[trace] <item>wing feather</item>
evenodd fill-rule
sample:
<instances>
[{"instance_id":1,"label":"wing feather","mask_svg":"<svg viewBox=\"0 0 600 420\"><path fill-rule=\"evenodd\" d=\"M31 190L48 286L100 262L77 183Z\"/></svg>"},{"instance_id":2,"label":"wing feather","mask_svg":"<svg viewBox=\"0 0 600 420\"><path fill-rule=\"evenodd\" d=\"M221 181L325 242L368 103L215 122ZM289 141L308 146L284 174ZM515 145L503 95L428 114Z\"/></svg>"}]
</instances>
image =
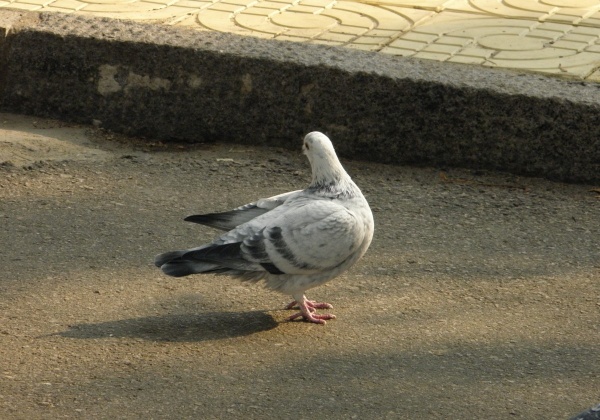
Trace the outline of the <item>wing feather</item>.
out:
<instances>
[{"instance_id":1,"label":"wing feather","mask_svg":"<svg viewBox=\"0 0 600 420\"><path fill-rule=\"evenodd\" d=\"M196 223L223 230L229 231L262 215L272 210L281 205L290 198L302 192L301 189L267 198L261 199L256 202L250 203L227 212L216 213L212 213L201 215L192 215L185 218L185 221Z\"/></svg>"},{"instance_id":2,"label":"wing feather","mask_svg":"<svg viewBox=\"0 0 600 420\"><path fill-rule=\"evenodd\" d=\"M300 201L294 205L281 207L281 212L275 212L268 217L262 216L221 237L225 241L227 236L241 241L240 250L244 259L262 264L271 264L284 274L310 274L333 268L341 264L359 248L364 238L364 228L353 214L342 205L326 200L313 200Z\"/></svg>"}]
</instances>

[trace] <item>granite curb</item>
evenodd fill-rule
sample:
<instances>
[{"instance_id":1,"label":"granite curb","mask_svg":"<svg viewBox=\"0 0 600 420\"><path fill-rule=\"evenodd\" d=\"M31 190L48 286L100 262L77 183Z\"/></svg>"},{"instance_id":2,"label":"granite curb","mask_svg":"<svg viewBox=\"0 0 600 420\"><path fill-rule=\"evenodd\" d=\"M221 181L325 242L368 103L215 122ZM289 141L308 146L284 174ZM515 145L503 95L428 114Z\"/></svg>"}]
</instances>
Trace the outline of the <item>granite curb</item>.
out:
<instances>
[{"instance_id":1,"label":"granite curb","mask_svg":"<svg viewBox=\"0 0 600 420\"><path fill-rule=\"evenodd\" d=\"M320 130L330 135L342 156L386 163L447 166L497 170L564 181L595 183L600 181L600 85L481 67L404 58L340 48L262 39L69 14L0 11L0 26L3 36L0 42L0 101L2 110L81 123L94 123L112 131L168 141L220 141L274 145L297 149L299 140L307 131Z\"/></svg>"}]
</instances>

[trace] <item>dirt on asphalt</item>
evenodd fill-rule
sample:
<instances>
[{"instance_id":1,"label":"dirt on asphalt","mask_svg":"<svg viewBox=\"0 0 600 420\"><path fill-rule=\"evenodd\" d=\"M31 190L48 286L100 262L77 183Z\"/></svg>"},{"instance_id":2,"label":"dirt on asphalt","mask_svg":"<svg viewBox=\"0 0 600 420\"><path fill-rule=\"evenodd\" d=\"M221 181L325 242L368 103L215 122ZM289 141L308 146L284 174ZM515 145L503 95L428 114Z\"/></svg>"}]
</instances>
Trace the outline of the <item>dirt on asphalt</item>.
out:
<instances>
[{"instance_id":1,"label":"dirt on asphalt","mask_svg":"<svg viewBox=\"0 0 600 420\"><path fill-rule=\"evenodd\" d=\"M0 113L0 345L0 419L110 418L129 419L251 419L276 418L379 419L564 419L600 401L600 190L596 186L563 184L502 174L451 169L398 167L343 160L345 166L372 205L376 223L375 238L366 256L346 274L308 293L308 297L333 303L337 318L324 326L286 321L288 297L225 277L195 276L178 279L166 277L151 264L155 253L198 245L215 237L217 231L181 221L188 214L227 210L263 197L305 187L311 174L297 138L297 150L218 144L166 145L154 140L128 139L99 129Z\"/></svg>"}]
</instances>

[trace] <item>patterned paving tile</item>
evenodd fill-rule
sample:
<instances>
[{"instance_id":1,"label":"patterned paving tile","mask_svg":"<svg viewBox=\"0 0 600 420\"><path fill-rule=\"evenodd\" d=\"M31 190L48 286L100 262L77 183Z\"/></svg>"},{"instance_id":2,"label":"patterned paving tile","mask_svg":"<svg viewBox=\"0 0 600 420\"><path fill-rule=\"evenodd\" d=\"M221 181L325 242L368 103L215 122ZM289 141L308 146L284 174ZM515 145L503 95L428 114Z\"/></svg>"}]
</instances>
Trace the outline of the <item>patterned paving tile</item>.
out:
<instances>
[{"instance_id":1,"label":"patterned paving tile","mask_svg":"<svg viewBox=\"0 0 600 420\"><path fill-rule=\"evenodd\" d=\"M563 75L594 81L600 80L600 0L9 0L0 2L0 6L24 10L57 11L154 22L203 30L221 31L250 36L298 42L309 42L434 60L529 70Z\"/></svg>"}]
</instances>

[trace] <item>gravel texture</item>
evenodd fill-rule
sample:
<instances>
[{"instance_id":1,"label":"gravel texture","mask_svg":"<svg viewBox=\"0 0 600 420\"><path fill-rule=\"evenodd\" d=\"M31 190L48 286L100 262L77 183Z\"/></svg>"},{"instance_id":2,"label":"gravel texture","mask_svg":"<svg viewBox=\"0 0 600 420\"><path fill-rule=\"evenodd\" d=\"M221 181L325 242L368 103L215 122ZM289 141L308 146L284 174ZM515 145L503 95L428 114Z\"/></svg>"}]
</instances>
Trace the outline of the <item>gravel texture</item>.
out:
<instances>
[{"instance_id":1,"label":"gravel texture","mask_svg":"<svg viewBox=\"0 0 600 420\"><path fill-rule=\"evenodd\" d=\"M207 419L320 418L566 419L597 403L600 386L599 334L600 330L600 188L587 185L570 185L498 173L393 166L345 160L344 165L370 201L376 220L376 234L368 254L349 272L325 286L309 291L309 297L333 303L338 318L324 326L285 321L288 297L218 276L167 278L151 264L155 253L196 245L216 235L213 230L181 221L188 214L229 209L257 198L306 186L310 168L299 150L216 144L179 145L124 138L98 129L3 114L0 120L0 256L3 263L0 285L0 419L91 418Z\"/></svg>"}]
</instances>

